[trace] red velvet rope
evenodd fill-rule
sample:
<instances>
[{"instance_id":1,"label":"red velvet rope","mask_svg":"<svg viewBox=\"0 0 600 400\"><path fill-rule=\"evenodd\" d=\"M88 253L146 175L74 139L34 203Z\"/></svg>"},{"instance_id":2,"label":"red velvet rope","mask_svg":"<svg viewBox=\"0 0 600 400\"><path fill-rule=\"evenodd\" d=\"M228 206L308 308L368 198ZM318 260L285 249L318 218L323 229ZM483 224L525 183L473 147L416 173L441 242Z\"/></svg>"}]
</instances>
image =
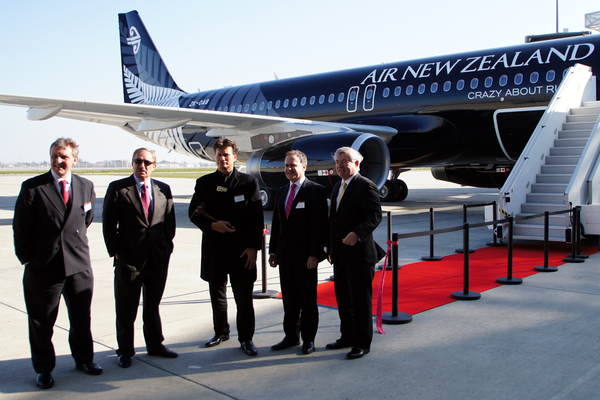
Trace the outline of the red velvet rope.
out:
<instances>
[{"instance_id":1,"label":"red velvet rope","mask_svg":"<svg viewBox=\"0 0 600 400\"><path fill-rule=\"evenodd\" d=\"M377 329L380 334L385 334L382 327L382 306L383 290L385 279L386 271L387 267L388 257L390 253L392 245L397 245L400 243L397 241L386 240L388 246L381 275L380 283L379 285L377 299L376 324Z\"/></svg>"}]
</instances>

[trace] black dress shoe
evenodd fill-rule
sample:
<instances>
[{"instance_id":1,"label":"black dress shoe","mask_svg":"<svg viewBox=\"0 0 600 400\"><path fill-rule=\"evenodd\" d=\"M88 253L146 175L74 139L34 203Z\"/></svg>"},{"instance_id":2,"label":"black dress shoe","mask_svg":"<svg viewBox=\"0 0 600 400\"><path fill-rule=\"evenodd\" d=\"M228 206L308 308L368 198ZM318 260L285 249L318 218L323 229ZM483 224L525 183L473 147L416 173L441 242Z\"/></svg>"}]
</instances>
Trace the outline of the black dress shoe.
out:
<instances>
[{"instance_id":1,"label":"black dress shoe","mask_svg":"<svg viewBox=\"0 0 600 400\"><path fill-rule=\"evenodd\" d=\"M304 342L302 348L302 353L306 355L315 352L316 348L315 347L314 342Z\"/></svg>"},{"instance_id":2,"label":"black dress shoe","mask_svg":"<svg viewBox=\"0 0 600 400\"><path fill-rule=\"evenodd\" d=\"M102 374L103 370L100 366L93 362L92 363L84 364L76 364L76 369L77 369L86 373L90 375L98 375Z\"/></svg>"},{"instance_id":3,"label":"black dress shoe","mask_svg":"<svg viewBox=\"0 0 600 400\"><path fill-rule=\"evenodd\" d=\"M149 350L147 351L149 355L162 357L167 358L177 358L179 354L167 348L163 345L161 345L161 346L155 349Z\"/></svg>"},{"instance_id":4,"label":"black dress shoe","mask_svg":"<svg viewBox=\"0 0 600 400\"><path fill-rule=\"evenodd\" d=\"M251 340L241 342L241 347L246 354L250 356L257 356L258 352L257 349Z\"/></svg>"},{"instance_id":5,"label":"black dress shoe","mask_svg":"<svg viewBox=\"0 0 600 400\"><path fill-rule=\"evenodd\" d=\"M369 353L371 349L362 349L359 347L354 346L351 350L346 356L349 359L355 359L360 358Z\"/></svg>"},{"instance_id":6,"label":"black dress shoe","mask_svg":"<svg viewBox=\"0 0 600 400\"><path fill-rule=\"evenodd\" d=\"M54 381L52 376L50 372L45 372L38 374L38 375L36 379L36 384L39 388L44 389L48 389L53 387L54 385Z\"/></svg>"},{"instance_id":7,"label":"black dress shoe","mask_svg":"<svg viewBox=\"0 0 600 400\"><path fill-rule=\"evenodd\" d=\"M215 336L205 343L205 347L213 347L218 345L222 342L229 340L229 335L215 335Z\"/></svg>"},{"instance_id":8,"label":"black dress shoe","mask_svg":"<svg viewBox=\"0 0 600 400\"><path fill-rule=\"evenodd\" d=\"M271 345L271 349L276 351L279 350L283 350L292 347L300 345L300 341L295 341L287 340L285 337L282 341L272 346Z\"/></svg>"},{"instance_id":9,"label":"black dress shoe","mask_svg":"<svg viewBox=\"0 0 600 400\"><path fill-rule=\"evenodd\" d=\"M124 355L120 355L118 359L118 365L123 368L128 368L132 365L131 358L129 355L122 354Z\"/></svg>"},{"instance_id":10,"label":"black dress shoe","mask_svg":"<svg viewBox=\"0 0 600 400\"><path fill-rule=\"evenodd\" d=\"M340 349L352 347L352 345L351 344L341 340L342 339L338 339L336 342L330 343L326 345L326 348L329 349Z\"/></svg>"}]
</instances>

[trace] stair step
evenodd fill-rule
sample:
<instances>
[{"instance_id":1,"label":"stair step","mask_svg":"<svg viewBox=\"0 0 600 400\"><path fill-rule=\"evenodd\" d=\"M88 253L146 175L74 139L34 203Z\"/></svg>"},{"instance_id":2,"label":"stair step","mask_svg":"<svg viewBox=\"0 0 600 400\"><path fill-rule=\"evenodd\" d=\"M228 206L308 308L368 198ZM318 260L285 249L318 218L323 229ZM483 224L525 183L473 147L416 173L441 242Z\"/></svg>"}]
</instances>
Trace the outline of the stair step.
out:
<instances>
[{"instance_id":1,"label":"stair step","mask_svg":"<svg viewBox=\"0 0 600 400\"><path fill-rule=\"evenodd\" d=\"M539 241L543 241L544 239L542 235L541 237L535 236L517 235L513 235L513 239L522 240ZM552 242L556 242L565 243L565 237L555 237L549 236L549 241Z\"/></svg>"},{"instance_id":2,"label":"stair step","mask_svg":"<svg viewBox=\"0 0 600 400\"><path fill-rule=\"evenodd\" d=\"M598 114L587 113L583 113L581 114L577 114L567 115L566 122L569 123L596 123L598 119Z\"/></svg>"},{"instance_id":3,"label":"stair step","mask_svg":"<svg viewBox=\"0 0 600 400\"><path fill-rule=\"evenodd\" d=\"M600 101L587 101L582 103L582 108L588 108L599 107L600 109Z\"/></svg>"},{"instance_id":4,"label":"stair step","mask_svg":"<svg viewBox=\"0 0 600 400\"><path fill-rule=\"evenodd\" d=\"M572 147L556 147L550 148L550 155L553 156L581 156L583 152L584 148L584 146L578 147L580 146L574 146Z\"/></svg>"},{"instance_id":5,"label":"stair step","mask_svg":"<svg viewBox=\"0 0 600 400\"><path fill-rule=\"evenodd\" d=\"M576 166L576 164L572 164L568 165L542 165L541 168L541 173L544 174L567 174L572 175L575 170Z\"/></svg>"},{"instance_id":6,"label":"stair step","mask_svg":"<svg viewBox=\"0 0 600 400\"><path fill-rule=\"evenodd\" d=\"M537 174L536 177L536 183L560 183L567 184L569 183L572 176L572 174Z\"/></svg>"},{"instance_id":7,"label":"stair step","mask_svg":"<svg viewBox=\"0 0 600 400\"><path fill-rule=\"evenodd\" d=\"M567 220L567 214L559 214L557 215L549 215L549 226L562 227L566 226ZM544 219L545 219L542 215L541 217L529 219L521 221L516 221L514 226L518 225L522 226L523 225L544 225ZM536 215L540 213L521 213L516 215L519 217L526 217Z\"/></svg>"},{"instance_id":8,"label":"stair step","mask_svg":"<svg viewBox=\"0 0 600 400\"><path fill-rule=\"evenodd\" d=\"M592 106L575 108L571 109L570 114L571 115L594 115L598 116L600 113L600 105L596 105Z\"/></svg>"},{"instance_id":9,"label":"stair step","mask_svg":"<svg viewBox=\"0 0 600 400\"><path fill-rule=\"evenodd\" d=\"M559 139L555 139L554 144L555 148L570 147L585 147L589 139L589 137L584 137L586 138L573 138Z\"/></svg>"},{"instance_id":10,"label":"stair step","mask_svg":"<svg viewBox=\"0 0 600 400\"><path fill-rule=\"evenodd\" d=\"M521 204L521 213L536 214L542 213L546 211L550 212L561 211L566 209L564 204L538 203L529 202Z\"/></svg>"},{"instance_id":11,"label":"stair step","mask_svg":"<svg viewBox=\"0 0 600 400\"><path fill-rule=\"evenodd\" d=\"M519 224L515 224L513 227L513 236L526 236L537 237L543 240L544 234L544 225ZM565 233L567 228L564 226L554 226L550 225L549 228L549 236L560 240L564 242L566 238Z\"/></svg>"},{"instance_id":12,"label":"stair step","mask_svg":"<svg viewBox=\"0 0 600 400\"><path fill-rule=\"evenodd\" d=\"M572 130L568 131L566 130L562 130L558 132L558 138L560 139L575 138L584 138L589 139L589 138L591 134L591 127L590 129L578 130Z\"/></svg>"},{"instance_id":13,"label":"stair step","mask_svg":"<svg viewBox=\"0 0 600 400\"><path fill-rule=\"evenodd\" d=\"M560 204L564 204L565 200L565 197L563 193L550 193L552 194L544 193L530 193L526 195L527 203L541 203Z\"/></svg>"},{"instance_id":14,"label":"stair step","mask_svg":"<svg viewBox=\"0 0 600 400\"><path fill-rule=\"evenodd\" d=\"M564 122L562 126L562 130L564 131L579 130L590 130L590 131L594 128L595 124L595 122Z\"/></svg>"},{"instance_id":15,"label":"stair step","mask_svg":"<svg viewBox=\"0 0 600 400\"><path fill-rule=\"evenodd\" d=\"M547 156L545 161L547 166L548 165L575 165L579 162L580 156Z\"/></svg>"},{"instance_id":16,"label":"stair step","mask_svg":"<svg viewBox=\"0 0 600 400\"><path fill-rule=\"evenodd\" d=\"M556 183L535 183L531 185L531 193L546 193L551 194L549 193L556 194L554 193L564 194L568 184Z\"/></svg>"}]
</instances>

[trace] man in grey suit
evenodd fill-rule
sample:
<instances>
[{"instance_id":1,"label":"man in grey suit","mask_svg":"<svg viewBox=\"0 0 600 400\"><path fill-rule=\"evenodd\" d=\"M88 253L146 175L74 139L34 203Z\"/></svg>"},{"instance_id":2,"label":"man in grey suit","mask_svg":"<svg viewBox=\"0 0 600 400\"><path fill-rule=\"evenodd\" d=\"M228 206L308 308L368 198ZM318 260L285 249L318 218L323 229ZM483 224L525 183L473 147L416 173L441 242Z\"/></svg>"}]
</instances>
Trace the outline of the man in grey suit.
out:
<instances>
[{"instance_id":1,"label":"man in grey suit","mask_svg":"<svg viewBox=\"0 0 600 400\"><path fill-rule=\"evenodd\" d=\"M153 150L146 148L135 149L132 159L133 175L111 183L108 187L104 202L103 215L103 232L105 242L109 255L114 257L116 321L118 348L118 365L123 368L131 367L131 357L135 354L134 343L134 325L139 304L140 295L143 287L143 330L148 354L169 358L175 358L179 355L164 346L159 306L165 288L170 256L173 250L173 240L176 228L175 213L171 191L167 184L151 178L152 173L156 166L156 158Z\"/></svg>"},{"instance_id":2,"label":"man in grey suit","mask_svg":"<svg viewBox=\"0 0 600 400\"><path fill-rule=\"evenodd\" d=\"M51 170L44 174L34 177L23 182L15 207L13 223L15 253L25 268L23 280L25 301L28 314L29 332L33 366L38 375L36 381L37 386L45 390L54 386L54 380L51 374L55 366L55 354L52 342L53 327L56 321L61 293L67 306L70 324L69 341L76 368L92 375L102 374L102 368L93 362L93 343L90 325L91 321L91 304L93 288L93 277L87 235L87 228L94 218L95 196L93 182L71 173L71 169L78 159L78 144L72 139L59 138L50 146Z\"/></svg>"},{"instance_id":3,"label":"man in grey suit","mask_svg":"<svg viewBox=\"0 0 600 400\"><path fill-rule=\"evenodd\" d=\"M386 254L373 238L373 232L382 220L379 192L375 184L358 172L360 163L363 158L359 152L349 147L342 147L337 150L334 157L337 174L343 179L335 184L332 192L330 214L330 239L329 254L334 267L335 291L340 319L341 338L327 345L328 349L352 348L346 357L350 359L360 358L369 353L373 334L372 311L372 283L374 276L374 265Z\"/></svg>"}]
</instances>

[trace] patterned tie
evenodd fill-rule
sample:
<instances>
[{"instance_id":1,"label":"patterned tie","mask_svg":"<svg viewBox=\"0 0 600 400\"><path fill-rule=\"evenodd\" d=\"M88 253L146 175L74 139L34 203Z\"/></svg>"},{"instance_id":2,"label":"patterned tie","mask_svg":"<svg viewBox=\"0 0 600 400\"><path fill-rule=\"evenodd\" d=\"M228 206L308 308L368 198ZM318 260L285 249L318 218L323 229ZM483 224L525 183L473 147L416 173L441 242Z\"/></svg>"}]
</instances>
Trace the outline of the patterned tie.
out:
<instances>
[{"instance_id":1,"label":"patterned tie","mask_svg":"<svg viewBox=\"0 0 600 400\"><path fill-rule=\"evenodd\" d=\"M336 209L336 211L338 207L339 209L339 205L341 202L341 200L345 192L347 185L347 183L345 182L343 182L342 188L338 201Z\"/></svg>"},{"instance_id":2,"label":"patterned tie","mask_svg":"<svg viewBox=\"0 0 600 400\"><path fill-rule=\"evenodd\" d=\"M60 182L62 186L62 195L65 205L68 205L69 199L69 192L67 188L67 181L65 180L61 180Z\"/></svg>"},{"instance_id":3,"label":"patterned tie","mask_svg":"<svg viewBox=\"0 0 600 400\"><path fill-rule=\"evenodd\" d=\"M146 189L146 184L144 183L141 188L141 192L142 204L144 209L145 215L149 222L149 217L150 199L148 191Z\"/></svg>"},{"instance_id":4,"label":"patterned tie","mask_svg":"<svg viewBox=\"0 0 600 400\"><path fill-rule=\"evenodd\" d=\"M292 208L292 204L294 200L295 194L295 184L292 184L290 190L286 206L286 219L289 218L289 215Z\"/></svg>"}]
</instances>

